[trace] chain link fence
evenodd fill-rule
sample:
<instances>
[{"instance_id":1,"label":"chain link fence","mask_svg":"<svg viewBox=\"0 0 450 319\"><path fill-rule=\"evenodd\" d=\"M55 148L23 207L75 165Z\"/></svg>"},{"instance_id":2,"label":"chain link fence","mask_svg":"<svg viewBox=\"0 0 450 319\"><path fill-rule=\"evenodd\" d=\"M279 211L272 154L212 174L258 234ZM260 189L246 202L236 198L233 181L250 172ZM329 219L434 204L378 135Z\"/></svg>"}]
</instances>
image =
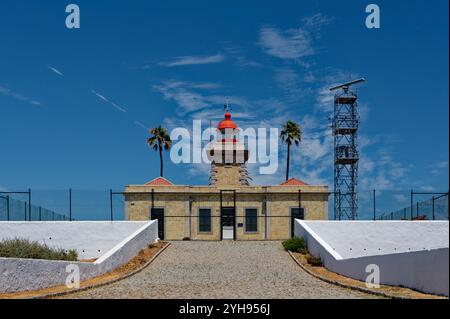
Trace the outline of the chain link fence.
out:
<instances>
[{"instance_id":1,"label":"chain link fence","mask_svg":"<svg viewBox=\"0 0 450 319\"><path fill-rule=\"evenodd\" d=\"M390 212L386 212L380 216L377 217L378 220L449 220L449 197L448 193L437 193L433 194L423 193L417 193L411 192L411 202L409 206ZM429 198L415 201L413 196L423 196L425 195L432 196Z\"/></svg>"},{"instance_id":2,"label":"chain link fence","mask_svg":"<svg viewBox=\"0 0 450 319\"><path fill-rule=\"evenodd\" d=\"M0 221L64 221L69 220L69 217L63 214L58 213L54 211L41 206L30 204L30 200L23 200L15 198L20 194L24 194L19 192L17 193L10 192L6 193L0 194Z\"/></svg>"},{"instance_id":3,"label":"chain link fence","mask_svg":"<svg viewBox=\"0 0 450 319\"><path fill-rule=\"evenodd\" d=\"M110 190L78 190L68 189L66 190L31 190L23 192L0 192L0 221L43 221L96 220L125 220L125 200L122 192L114 192ZM358 194L358 220L448 220L449 197L448 193L423 193L411 191L383 190L360 190ZM334 210L334 194L330 193L328 205L329 220L337 219Z\"/></svg>"}]
</instances>

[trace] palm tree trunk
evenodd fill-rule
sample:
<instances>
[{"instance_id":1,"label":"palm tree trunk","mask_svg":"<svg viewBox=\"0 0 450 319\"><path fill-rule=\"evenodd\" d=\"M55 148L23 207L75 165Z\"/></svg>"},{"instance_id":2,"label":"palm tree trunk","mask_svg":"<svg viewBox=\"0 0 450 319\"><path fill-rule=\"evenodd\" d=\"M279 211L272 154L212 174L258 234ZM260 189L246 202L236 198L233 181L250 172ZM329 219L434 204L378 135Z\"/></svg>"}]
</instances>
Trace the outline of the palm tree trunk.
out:
<instances>
[{"instance_id":1,"label":"palm tree trunk","mask_svg":"<svg viewBox=\"0 0 450 319\"><path fill-rule=\"evenodd\" d=\"M162 151L162 147L159 147L160 164L160 176L163 177L163 162Z\"/></svg>"},{"instance_id":2,"label":"palm tree trunk","mask_svg":"<svg viewBox=\"0 0 450 319\"><path fill-rule=\"evenodd\" d=\"M286 180L287 182L289 178L289 174L290 158L290 144L287 144L287 159L286 176Z\"/></svg>"}]
</instances>

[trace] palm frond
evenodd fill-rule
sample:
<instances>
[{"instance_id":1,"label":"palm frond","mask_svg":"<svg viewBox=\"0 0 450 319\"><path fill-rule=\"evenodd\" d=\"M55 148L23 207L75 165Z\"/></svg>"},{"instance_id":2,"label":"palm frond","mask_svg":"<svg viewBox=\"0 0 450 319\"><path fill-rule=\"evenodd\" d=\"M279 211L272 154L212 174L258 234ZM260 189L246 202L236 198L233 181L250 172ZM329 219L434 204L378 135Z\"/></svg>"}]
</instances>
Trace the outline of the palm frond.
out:
<instances>
[{"instance_id":1,"label":"palm frond","mask_svg":"<svg viewBox=\"0 0 450 319\"><path fill-rule=\"evenodd\" d=\"M172 142L166 128L159 126L151 129L150 132L151 136L147 139L147 144L155 150L163 149L167 150L171 148Z\"/></svg>"},{"instance_id":2,"label":"palm frond","mask_svg":"<svg viewBox=\"0 0 450 319\"><path fill-rule=\"evenodd\" d=\"M284 124L280 133L280 138L283 142L284 143L288 145L292 145L292 143L296 143L294 144L298 146L302 139L302 135L300 125L290 120Z\"/></svg>"}]
</instances>

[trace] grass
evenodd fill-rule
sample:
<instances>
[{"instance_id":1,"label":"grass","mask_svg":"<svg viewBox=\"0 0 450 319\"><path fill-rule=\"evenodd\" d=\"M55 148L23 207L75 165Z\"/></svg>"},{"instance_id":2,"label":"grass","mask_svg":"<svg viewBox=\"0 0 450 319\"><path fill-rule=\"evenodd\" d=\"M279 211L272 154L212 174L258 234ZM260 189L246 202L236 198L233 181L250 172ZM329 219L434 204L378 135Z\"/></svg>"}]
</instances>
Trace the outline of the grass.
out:
<instances>
[{"instance_id":1,"label":"grass","mask_svg":"<svg viewBox=\"0 0 450 319\"><path fill-rule=\"evenodd\" d=\"M10 239L4 240L0 242L0 257L11 258L41 259L50 260L77 261L78 257L78 254L76 250L66 250L59 248L53 248L49 247L45 244L42 244L36 241L31 241L27 239L19 238Z\"/></svg>"},{"instance_id":2,"label":"grass","mask_svg":"<svg viewBox=\"0 0 450 319\"><path fill-rule=\"evenodd\" d=\"M80 282L80 288L85 289L97 287L110 283L112 283L143 269L144 266L153 260L154 257L162 250L169 245L165 242L160 241L149 245L138 253L139 254L132 259L126 264L119 267L111 271L90 279ZM73 295L73 288L69 288L65 285L59 285L38 290L30 291L20 291L20 292L0 294L0 299L14 299L43 298L60 298L66 294L69 296L77 296L76 291ZM50 296L54 294L63 294L60 296Z\"/></svg>"}]
</instances>

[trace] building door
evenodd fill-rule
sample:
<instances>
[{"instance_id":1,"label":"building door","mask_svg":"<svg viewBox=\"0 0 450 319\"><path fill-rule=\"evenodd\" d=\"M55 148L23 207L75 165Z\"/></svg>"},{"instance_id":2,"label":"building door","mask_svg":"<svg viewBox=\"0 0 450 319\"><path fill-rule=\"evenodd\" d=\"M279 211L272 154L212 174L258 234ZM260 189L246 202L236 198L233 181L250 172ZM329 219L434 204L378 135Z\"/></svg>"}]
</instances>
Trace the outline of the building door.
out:
<instances>
[{"instance_id":1,"label":"building door","mask_svg":"<svg viewBox=\"0 0 450 319\"><path fill-rule=\"evenodd\" d=\"M151 220L158 220L158 237L162 240L164 240L165 236L164 227L164 208L151 208Z\"/></svg>"},{"instance_id":2,"label":"building door","mask_svg":"<svg viewBox=\"0 0 450 319\"><path fill-rule=\"evenodd\" d=\"M290 226L291 232L291 237L294 237L295 235L294 228L295 224L294 220L296 219L300 219L303 220L304 218L304 210L303 206L302 208L294 207L296 208L291 208L291 221L290 219L291 228Z\"/></svg>"},{"instance_id":3,"label":"building door","mask_svg":"<svg viewBox=\"0 0 450 319\"><path fill-rule=\"evenodd\" d=\"M221 231L222 237L221 235L222 240L227 239L235 240L235 227L236 226L235 219L235 208L233 207L222 207L221 212Z\"/></svg>"}]
</instances>

